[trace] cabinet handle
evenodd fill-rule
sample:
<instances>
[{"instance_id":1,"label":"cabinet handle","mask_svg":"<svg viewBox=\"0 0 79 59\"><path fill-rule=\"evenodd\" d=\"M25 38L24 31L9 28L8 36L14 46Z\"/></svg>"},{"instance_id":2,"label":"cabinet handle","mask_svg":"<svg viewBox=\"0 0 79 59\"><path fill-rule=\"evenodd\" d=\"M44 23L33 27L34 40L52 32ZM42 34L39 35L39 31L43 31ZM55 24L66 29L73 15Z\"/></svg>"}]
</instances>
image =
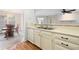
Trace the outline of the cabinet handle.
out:
<instances>
[{"instance_id":1,"label":"cabinet handle","mask_svg":"<svg viewBox=\"0 0 79 59\"><path fill-rule=\"evenodd\" d=\"M61 38L63 38L62 36Z\"/></svg>"},{"instance_id":2,"label":"cabinet handle","mask_svg":"<svg viewBox=\"0 0 79 59\"><path fill-rule=\"evenodd\" d=\"M67 40L68 40L68 38L64 38Z\"/></svg>"},{"instance_id":3,"label":"cabinet handle","mask_svg":"<svg viewBox=\"0 0 79 59\"><path fill-rule=\"evenodd\" d=\"M63 44L62 42L61 44Z\"/></svg>"},{"instance_id":4,"label":"cabinet handle","mask_svg":"<svg viewBox=\"0 0 79 59\"><path fill-rule=\"evenodd\" d=\"M68 39L68 38L60 37L63 39L69 40Z\"/></svg>"},{"instance_id":5,"label":"cabinet handle","mask_svg":"<svg viewBox=\"0 0 79 59\"><path fill-rule=\"evenodd\" d=\"M68 44L65 45L68 46Z\"/></svg>"},{"instance_id":6,"label":"cabinet handle","mask_svg":"<svg viewBox=\"0 0 79 59\"><path fill-rule=\"evenodd\" d=\"M68 46L68 44L60 43L63 45Z\"/></svg>"}]
</instances>

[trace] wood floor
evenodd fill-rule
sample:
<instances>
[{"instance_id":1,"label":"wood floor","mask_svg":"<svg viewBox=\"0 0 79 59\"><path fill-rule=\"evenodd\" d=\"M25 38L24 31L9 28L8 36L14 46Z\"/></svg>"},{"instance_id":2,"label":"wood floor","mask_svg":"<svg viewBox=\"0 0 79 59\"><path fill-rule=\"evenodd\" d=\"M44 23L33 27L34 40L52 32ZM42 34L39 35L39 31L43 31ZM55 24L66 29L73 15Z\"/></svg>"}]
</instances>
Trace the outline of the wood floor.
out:
<instances>
[{"instance_id":1,"label":"wood floor","mask_svg":"<svg viewBox=\"0 0 79 59\"><path fill-rule=\"evenodd\" d=\"M15 50L41 50L41 49L37 47L28 41L25 41L27 42L17 44Z\"/></svg>"}]
</instances>

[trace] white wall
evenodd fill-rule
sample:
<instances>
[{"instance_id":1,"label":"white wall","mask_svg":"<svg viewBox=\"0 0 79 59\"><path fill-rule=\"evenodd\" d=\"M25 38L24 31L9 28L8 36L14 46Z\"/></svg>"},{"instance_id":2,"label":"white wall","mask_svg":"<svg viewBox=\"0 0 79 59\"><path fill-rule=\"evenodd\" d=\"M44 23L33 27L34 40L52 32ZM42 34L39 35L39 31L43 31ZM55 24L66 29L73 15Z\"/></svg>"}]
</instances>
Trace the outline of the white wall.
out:
<instances>
[{"instance_id":1,"label":"white wall","mask_svg":"<svg viewBox=\"0 0 79 59\"><path fill-rule=\"evenodd\" d=\"M27 40L27 34L28 36L27 31L28 33L27 27L32 25L35 21L34 22L35 18L34 11L33 9L24 9L20 10L16 9L17 10L7 10L13 13L19 14L21 15L15 15L20 18L16 18L19 19L15 22L18 23L20 23L20 37L22 38L20 38L22 42L26 40ZM6 10L5 9L5 11L6 11Z\"/></svg>"},{"instance_id":2,"label":"white wall","mask_svg":"<svg viewBox=\"0 0 79 59\"><path fill-rule=\"evenodd\" d=\"M28 31L26 27L31 26L35 21L34 9L7 9L3 10L0 10L1 12L0 12L2 16L2 14L4 15L6 13L7 15L9 13L17 15L16 16L16 21L15 19L16 24L15 25L19 24L20 29L19 30L20 34L19 32L21 38L20 39L21 41L25 41L27 38L28 33L27 35L27 33ZM3 14L2 12L3 12L4 12Z\"/></svg>"},{"instance_id":3,"label":"white wall","mask_svg":"<svg viewBox=\"0 0 79 59\"><path fill-rule=\"evenodd\" d=\"M70 16L74 18L71 18L75 20L71 21L61 21L61 16L62 18L64 14L60 11L63 9L37 9L35 13L36 16L51 16L53 26L54 25L74 25L79 24L79 10L77 10L71 13L72 15L73 13L74 17L72 16ZM65 17L65 19L66 19L66 18ZM71 19L70 18L70 20L71 20Z\"/></svg>"},{"instance_id":4,"label":"white wall","mask_svg":"<svg viewBox=\"0 0 79 59\"><path fill-rule=\"evenodd\" d=\"M35 12L36 16L47 16L54 15L62 12L59 12L62 10L60 9L36 9Z\"/></svg>"},{"instance_id":5,"label":"white wall","mask_svg":"<svg viewBox=\"0 0 79 59\"><path fill-rule=\"evenodd\" d=\"M25 37L24 33L25 35L24 28L25 30L24 25L24 10L22 9L5 9L1 11L5 12L6 14L10 14L8 13L15 15L15 25L19 24L19 28L20 40L23 41Z\"/></svg>"},{"instance_id":6,"label":"white wall","mask_svg":"<svg viewBox=\"0 0 79 59\"><path fill-rule=\"evenodd\" d=\"M74 13L73 14L73 15L71 19L67 21L66 20L62 20L60 19L64 16L62 15L56 15L53 17L52 18L52 24L57 25L79 25L79 12L78 14ZM72 15L72 14L71 13L71 15ZM66 18L65 17L65 19L66 19Z\"/></svg>"},{"instance_id":7,"label":"white wall","mask_svg":"<svg viewBox=\"0 0 79 59\"><path fill-rule=\"evenodd\" d=\"M32 26L35 21L35 17L34 10L32 9L28 9L24 10L23 14L24 12L24 23L23 24L24 32L23 37L24 35L24 40L27 40L28 36L27 38L28 33L26 32L28 32L27 27Z\"/></svg>"}]
</instances>

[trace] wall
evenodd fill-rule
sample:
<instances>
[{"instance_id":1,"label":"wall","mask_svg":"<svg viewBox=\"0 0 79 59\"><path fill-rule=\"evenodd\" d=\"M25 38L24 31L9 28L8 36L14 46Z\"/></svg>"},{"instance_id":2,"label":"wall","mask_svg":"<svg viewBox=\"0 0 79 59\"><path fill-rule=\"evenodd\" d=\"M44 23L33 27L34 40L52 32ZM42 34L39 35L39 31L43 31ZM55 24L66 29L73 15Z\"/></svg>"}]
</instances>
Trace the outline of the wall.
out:
<instances>
[{"instance_id":1,"label":"wall","mask_svg":"<svg viewBox=\"0 0 79 59\"><path fill-rule=\"evenodd\" d=\"M52 24L55 25L79 25L79 14L74 13L71 19L67 20L61 20L63 16L64 15L56 15L52 17ZM72 15L72 14L71 13L71 15ZM65 19L66 19L66 18L65 17Z\"/></svg>"},{"instance_id":2,"label":"wall","mask_svg":"<svg viewBox=\"0 0 79 59\"><path fill-rule=\"evenodd\" d=\"M24 28L24 17L23 19L24 15L24 12L23 14L24 10L22 9L3 9L5 10L0 10L2 11L6 14L11 15L9 16L14 15L15 17L15 25L16 27L18 23L19 27L19 35L21 36L19 36L21 41L23 41L25 37L24 33L25 35Z\"/></svg>"},{"instance_id":3,"label":"wall","mask_svg":"<svg viewBox=\"0 0 79 59\"><path fill-rule=\"evenodd\" d=\"M60 13L61 9L36 9L35 11L37 12L35 13L37 17L38 16L47 16L54 15Z\"/></svg>"},{"instance_id":4,"label":"wall","mask_svg":"<svg viewBox=\"0 0 79 59\"><path fill-rule=\"evenodd\" d=\"M31 26L31 24L32 26L35 21L35 19L34 10L32 9L24 9L20 10L16 9L18 10L7 10L8 11L12 13L16 13L16 17L17 21L16 19L16 25L19 24L20 28L19 33L20 31L20 37L22 38L20 38L22 42L26 40L27 40L28 37L26 36L28 35L27 32L28 32L27 27ZM18 16L18 14L19 14L19 15ZM6 11L6 10L5 10L5 11Z\"/></svg>"},{"instance_id":5,"label":"wall","mask_svg":"<svg viewBox=\"0 0 79 59\"><path fill-rule=\"evenodd\" d=\"M50 16L49 20L51 17L52 23L52 25L79 25L79 10L77 10L73 12L72 12L70 17L71 17L73 18L70 19L69 18L67 17L63 19L68 19L71 21L61 21L61 17L62 18L64 14L61 13L61 9L38 9L37 11L36 9L35 15L38 16ZM73 20L71 20L71 19L73 19ZM73 15L74 16L72 16L72 15Z\"/></svg>"},{"instance_id":6,"label":"wall","mask_svg":"<svg viewBox=\"0 0 79 59\"><path fill-rule=\"evenodd\" d=\"M24 23L23 24L24 32L23 36L24 34L24 40L27 40L28 36L27 38L28 33L26 32L28 32L27 27L32 26L35 21L35 18L34 9L28 9L24 10L23 14L24 12Z\"/></svg>"}]
</instances>

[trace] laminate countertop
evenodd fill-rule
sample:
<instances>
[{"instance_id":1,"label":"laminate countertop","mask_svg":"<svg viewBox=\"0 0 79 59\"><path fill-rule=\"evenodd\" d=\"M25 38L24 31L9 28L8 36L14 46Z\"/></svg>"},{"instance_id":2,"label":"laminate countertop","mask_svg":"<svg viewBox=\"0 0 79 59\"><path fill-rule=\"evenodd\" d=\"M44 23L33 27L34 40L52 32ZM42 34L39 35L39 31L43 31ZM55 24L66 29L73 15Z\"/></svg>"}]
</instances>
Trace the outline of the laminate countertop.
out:
<instances>
[{"instance_id":1,"label":"laminate countertop","mask_svg":"<svg viewBox=\"0 0 79 59\"><path fill-rule=\"evenodd\" d=\"M55 28L51 30L45 29L40 29L36 27L27 27L30 28L37 29L45 31L58 33L63 34L71 35L74 36L79 37L79 27L72 27L68 26L70 27L66 26L57 26L52 28Z\"/></svg>"}]
</instances>

